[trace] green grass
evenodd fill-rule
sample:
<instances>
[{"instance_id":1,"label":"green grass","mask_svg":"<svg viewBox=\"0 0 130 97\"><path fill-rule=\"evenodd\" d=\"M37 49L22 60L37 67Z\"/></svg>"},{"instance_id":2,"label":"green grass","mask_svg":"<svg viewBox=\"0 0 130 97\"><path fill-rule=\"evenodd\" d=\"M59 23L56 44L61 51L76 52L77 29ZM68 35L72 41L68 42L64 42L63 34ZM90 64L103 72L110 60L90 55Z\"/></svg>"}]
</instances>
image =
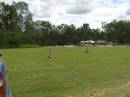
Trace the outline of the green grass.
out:
<instances>
[{"instance_id":1,"label":"green grass","mask_svg":"<svg viewBox=\"0 0 130 97\"><path fill-rule=\"evenodd\" d=\"M36 48L8 49L4 49L2 50L6 64L8 65L9 79L9 83L12 91L13 97L130 97L130 47L91 47L89 53L84 53L86 48L82 47L67 48L61 47L52 47L53 57L52 59L48 59L48 48Z\"/></svg>"}]
</instances>

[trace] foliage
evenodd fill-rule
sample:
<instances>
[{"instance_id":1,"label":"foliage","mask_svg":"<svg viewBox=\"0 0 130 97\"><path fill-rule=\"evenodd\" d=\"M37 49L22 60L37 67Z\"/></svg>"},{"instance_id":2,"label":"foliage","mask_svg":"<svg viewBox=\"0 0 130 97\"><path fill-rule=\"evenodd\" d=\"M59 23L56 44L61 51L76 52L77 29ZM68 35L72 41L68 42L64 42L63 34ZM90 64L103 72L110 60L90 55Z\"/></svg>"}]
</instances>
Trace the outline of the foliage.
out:
<instances>
[{"instance_id":1,"label":"foliage","mask_svg":"<svg viewBox=\"0 0 130 97\"><path fill-rule=\"evenodd\" d=\"M39 45L35 44L23 44L25 45L20 45L19 48L36 48L41 47Z\"/></svg>"},{"instance_id":2,"label":"foliage","mask_svg":"<svg viewBox=\"0 0 130 97\"><path fill-rule=\"evenodd\" d=\"M106 26L105 24L105 31L107 32L107 36L108 40L110 40L116 43L122 44L129 43L130 43L130 21L126 20L118 20L120 21L115 20L113 21L112 22L107 24Z\"/></svg>"},{"instance_id":3,"label":"foliage","mask_svg":"<svg viewBox=\"0 0 130 97\"><path fill-rule=\"evenodd\" d=\"M89 26L89 24L85 23L81 26L79 27L77 27L73 24L69 25L65 24L63 24L56 26L52 24L48 21L43 21L37 20L39 21L33 21L33 16L31 12L28 7L28 4L22 1L20 2L13 2L12 5L6 4L4 2L0 2L0 48L6 48L19 47L20 45L29 44L36 44L41 46L56 45L79 44L80 41L87 40L105 40L108 42L112 42L116 44L130 44L130 21L124 20L118 20L120 21L115 20L105 25L104 26L103 30L97 29L91 29Z\"/></svg>"}]
</instances>

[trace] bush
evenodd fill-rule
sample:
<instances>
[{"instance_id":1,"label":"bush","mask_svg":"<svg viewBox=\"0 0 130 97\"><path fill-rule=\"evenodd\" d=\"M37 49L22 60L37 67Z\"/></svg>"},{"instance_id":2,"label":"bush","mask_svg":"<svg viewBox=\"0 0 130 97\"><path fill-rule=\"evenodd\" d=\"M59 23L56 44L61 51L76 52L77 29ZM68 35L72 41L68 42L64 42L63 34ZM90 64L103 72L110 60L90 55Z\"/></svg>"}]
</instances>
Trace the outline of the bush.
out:
<instances>
[{"instance_id":1,"label":"bush","mask_svg":"<svg viewBox=\"0 0 130 97\"><path fill-rule=\"evenodd\" d=\"M22 44L24 45L20 45L19 48L36 48L41 47L39 45L35 44Z\"/></svg>"}]
</instances>

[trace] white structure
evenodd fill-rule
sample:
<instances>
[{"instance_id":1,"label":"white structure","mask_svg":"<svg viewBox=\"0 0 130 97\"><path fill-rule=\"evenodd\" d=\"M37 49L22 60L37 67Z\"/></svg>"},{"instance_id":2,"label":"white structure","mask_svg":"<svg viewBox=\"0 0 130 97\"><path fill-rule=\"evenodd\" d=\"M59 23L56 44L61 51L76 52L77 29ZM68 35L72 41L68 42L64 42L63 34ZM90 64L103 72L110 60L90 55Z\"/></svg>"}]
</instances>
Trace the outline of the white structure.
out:
<instances>
[{"instance_id":1,"label":"white structure","mask_svg":"<svg viewBox=\"0 0 130 97\"><path fill-rule=\"evenodd\" d=\"M81 41L80 44L82 46L86 46L88 44L95 44L95 41L91 40L87 40L85 41Z\"/></svg>"},{"instance_id":2,"label":"white structure","mask_svg":"<svg viewBox=\"0 0 130 97\"><path fill-rule=\"evenodd\" d=\"M106 40L98 40L97 39L96 44L101 45L107 45L108 44Z\"/></svg>"},{"instance_id":3,"label":"white structure","mask_svg":"<svg viewBox=\"0 0 130 97\"><path fill-rule=\"evenodd\" d=\"M91 40L88 40L84 41L80 41L79 45L80 44L82 46L87 46L88 44L95 45L113 45L113 43L112 42L108 42L105 40L99 40L95 41Z\"/></svg>"}]
</instances>

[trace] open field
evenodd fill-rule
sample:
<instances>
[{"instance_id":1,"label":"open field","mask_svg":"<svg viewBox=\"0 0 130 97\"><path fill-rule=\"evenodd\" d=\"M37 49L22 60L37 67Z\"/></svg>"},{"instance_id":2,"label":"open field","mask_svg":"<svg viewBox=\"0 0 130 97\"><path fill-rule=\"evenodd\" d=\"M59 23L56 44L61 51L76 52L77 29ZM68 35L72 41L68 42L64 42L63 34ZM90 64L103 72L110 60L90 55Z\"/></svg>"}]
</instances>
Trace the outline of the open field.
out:
<instances>
[{"instance_id":1,"label":"open field","mask_svg":"<svg viewBox=\"0 0 130 97\"><path fill-rule=\"evenodd\" d=\"M55 56L51 59L48 59L48 48L40 48L18 49L3 49L2 51L4 56L5 62L6 62L8 66L9 76L9 83L11 87L12 91L13 97L130 97L130 47L91 47L89 53L84 53L85 49L84 47L74 47L70 48L60 47L50 47L52 48L53 56Z\"/></svg>"}]
</instances>

